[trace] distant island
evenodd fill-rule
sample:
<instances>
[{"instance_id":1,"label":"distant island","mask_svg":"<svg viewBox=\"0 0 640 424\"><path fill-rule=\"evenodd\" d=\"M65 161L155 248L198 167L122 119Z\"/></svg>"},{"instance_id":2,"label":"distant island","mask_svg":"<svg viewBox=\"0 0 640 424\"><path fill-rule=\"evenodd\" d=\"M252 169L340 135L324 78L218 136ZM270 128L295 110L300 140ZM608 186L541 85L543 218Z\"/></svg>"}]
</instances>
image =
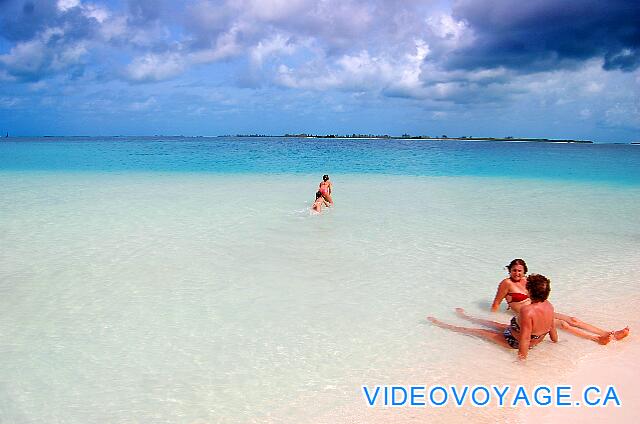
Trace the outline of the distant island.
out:
<instances>
[{"instance_id":1,"label":"distant island","mask_svg":"<svg viewBox=\"0 0 640 424\"><path fill-rule=\"evenodd\" d=\"M500 138L498 137L474 137L470 136L454 137L450 137L446 135L438 136L415 135L405 134L400 136L365 134L359 134L343 135L335 134L321 135L301 133L292 134L288 133L280 136L253 134L237 134L236 137L277 137L300 138L319 138L342 139L383 139L400 140L404 139L417 140L444 140L467 141L491 141L514 142L535 142L558 143L575 143L594 144L589 140L559 139L537 138L526 138L509 136Z\"/></svg>"}]
</instances>

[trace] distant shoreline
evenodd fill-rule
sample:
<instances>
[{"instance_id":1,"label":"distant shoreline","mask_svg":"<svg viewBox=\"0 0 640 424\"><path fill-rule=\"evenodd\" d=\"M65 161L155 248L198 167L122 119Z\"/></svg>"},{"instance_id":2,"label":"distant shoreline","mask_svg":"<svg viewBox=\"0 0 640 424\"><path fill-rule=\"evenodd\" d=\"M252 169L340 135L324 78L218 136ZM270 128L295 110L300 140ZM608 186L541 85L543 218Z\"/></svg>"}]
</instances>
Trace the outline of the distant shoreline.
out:
<instances>
[{"instance_id":1,"label":"distant shoreline","mask_svg":"<svg viewBox=\"0 0 640 424\"><path fill-rule=\"evenodd\" d=\"M119 138L137 137L144 138L169 137L182 138L222 138L226 137L247 138L290 138L313 139L343 139L348 140L367 139L390 140L418 140L441 141L496 142L530 142L555 143L594 144L592 140L559 139L517 137L449 137L445 135L437 137L427 136L414 136L406 134L401 136L379 135L360 134L344 135L336 135L332 134L326 135L300 134L269 135L263 134L209 135L197 135L193 136L177 135L156 134L154 135L131 136L123 135L95 136L81 135L53 135L31 136L5 136L1 138L2 140L28 137L39 138L98 138L102 137ZM614 144L640 144L640 142L631 142L629 143L611 143Z\"/></svg>"},{"instance_id":2,"label":"distant shoreline","mask_svg":"<svg viewBox=\"0 0 640 424\"><path fill-rule=\"evenodd\" d=\"M422 136L413 136L406 134L401 136L379 135L363 135L359 134L345 135L320 135L298 134L287 134L280 136L256 135L242 135L238 134L237 137L282 137L293 138L346 139L379 139L402 140L433 140L475 141L488 141L511 142L534 142L557 143L574 143L593 144L593 141L589 140L559 139L537 138L509 137L504 137L500 138L494 137L449 137L445 135L440 137Z\"/></svg>"}]
</instances>

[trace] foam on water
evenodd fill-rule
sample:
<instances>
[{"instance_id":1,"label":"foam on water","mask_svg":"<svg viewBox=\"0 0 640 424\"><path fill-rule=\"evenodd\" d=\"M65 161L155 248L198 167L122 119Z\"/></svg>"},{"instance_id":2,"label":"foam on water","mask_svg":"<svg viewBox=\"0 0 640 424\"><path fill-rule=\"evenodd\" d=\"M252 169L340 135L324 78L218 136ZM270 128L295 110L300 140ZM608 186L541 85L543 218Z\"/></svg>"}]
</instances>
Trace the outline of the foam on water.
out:
<instances>
[{"instance_id":1,"label":"foam on water","mask_svg":"<svg viewBox=\"0 0 640 424\"><path fill-rule=\"evenodd\" d=\"M494 178L334 175L336 207L320 215L309 214L318 175L229 175L169 173L0 172L0 242L2 246L0 269L1 319L0 419L7 422L265 422L334 421L348 410L366 409L360 390L361 385L392 384L489 384L535 382L549 384L581 358L601 347L563 334L558 346L543 345L533 350L527 368L514 364L514 353L490 344L433 327L424 319L428 314L457 323L453 308L460 305L475 315L507 320L510 315L486 313L498 282L506 275L503 266L515 257L525 257L531 271L548 275L553 281L552 300L558 309L609 328L640 325L640 314L630 307L639 297L635 289L640 235L640 191L636 188L534 180ZM637 343L608 345L612 352Z\"/></svg>"}]
</instances>

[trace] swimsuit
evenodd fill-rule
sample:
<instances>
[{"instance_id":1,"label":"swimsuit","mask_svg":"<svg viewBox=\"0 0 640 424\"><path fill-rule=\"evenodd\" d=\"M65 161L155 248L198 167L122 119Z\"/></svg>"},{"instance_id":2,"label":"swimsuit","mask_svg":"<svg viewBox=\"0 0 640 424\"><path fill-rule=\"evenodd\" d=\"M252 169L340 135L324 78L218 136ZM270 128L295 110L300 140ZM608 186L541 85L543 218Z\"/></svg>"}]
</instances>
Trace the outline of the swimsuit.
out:
<instances>
[{"instance_id":1,"label":"swimsuit","mask_svg":"<svg viewBox=\"0 0 640 424\"><path fill-rule=\"evenodd\" d=\"M506 328L503 333L505 340L510 347L514 349L519 349L519 343L517 339L512 335L510 328Z\"/></svg>"},{"instance_id":2,"label":"swimsuit","mask_svg":"<svg viewBox=\"0 0 640 424\"><path fill-rule=\"evenodd\" d=\"M523 293L519 293L513 292L515 293L509 293L506 295L511 296L511 301L509 302L508 303L525 301L523 300L529 299L529 297L527 294Z\"/></svg>"},{"instance_id":3,"label":"swimsuit","mask_svg":"<svg viewBox=\"0 0 640 424\"><path fill-rule=\"evenodd\" d=\"M512 317L510 324L510 326L505 329L503 333L505 340L510 347L514 349L519 349L519 342L517 338L512 334L512 331L520 332L520 327L517 321L516 317ZM541 335L531 335L531 340L536 340L540 339L548 333L546 332ZM534 346L530 346L530 350L531 348Z\"/></svg>"},{"instance_id":4,"label":"swimsuit","mask_svg":"<svg viewBox=\"0 0 640 424\"><path fill-rule=\"evenodd\" d=\"M511 303L519 303L529 299L529 298L528 294L527 294L515 292L511 293L507 293L507 296L511 296L511 301L507 300L508 305L509 305L507 309L511 309L510 308Z\"/></svg>"}]
</instances>

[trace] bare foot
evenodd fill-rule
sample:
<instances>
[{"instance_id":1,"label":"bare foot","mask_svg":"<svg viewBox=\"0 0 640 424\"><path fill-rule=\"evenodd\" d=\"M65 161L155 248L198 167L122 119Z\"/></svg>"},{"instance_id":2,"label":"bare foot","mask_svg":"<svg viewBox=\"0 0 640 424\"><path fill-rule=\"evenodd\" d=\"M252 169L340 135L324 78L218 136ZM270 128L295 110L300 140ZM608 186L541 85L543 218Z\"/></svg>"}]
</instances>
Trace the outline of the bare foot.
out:
<instances>
[{"instance_id":1,"label":"bare foot","mask_svg":"<svg viewBox=\"0 0 640 424\"><path fill-rule=\"evenodd\" d=\"M610 333L605 335L599 336L596 339L596 341L601 345L607 345L612 339L612 333Z\"/></svg>"},{"instance_id":2,"label":"bare foot","mask_svg":"<svg viewBox=\"0 0 640 424\"><path fill-rule=\"evenodd\" d=\"M446 324L445 323L439 320L434 317L430 316L428 316L427 319L434 324L441 327Z\"/></svg>"},{"instance_id":3,"label":"bare foot","mask_svg":"<svg viewBox=\"0 0 640 424\"><path fill-rule=\"evenodd\" d=\"M455 308L456 313L461 316L466 317L467 315L464 309L457 307L459 308Z\"/></svg>"},{"instance_id":4,"label":"bare foot","mask_svg":"<svg viewBox=\"0 0 640 424\"><path fill-rule=\"evenodd\" d=\"M615 339L616 340L620 340L628 336L630 332L630 331L629 327L625 327L624 329L612 332L612 334Z\"/></svg>"}]
</instances>

